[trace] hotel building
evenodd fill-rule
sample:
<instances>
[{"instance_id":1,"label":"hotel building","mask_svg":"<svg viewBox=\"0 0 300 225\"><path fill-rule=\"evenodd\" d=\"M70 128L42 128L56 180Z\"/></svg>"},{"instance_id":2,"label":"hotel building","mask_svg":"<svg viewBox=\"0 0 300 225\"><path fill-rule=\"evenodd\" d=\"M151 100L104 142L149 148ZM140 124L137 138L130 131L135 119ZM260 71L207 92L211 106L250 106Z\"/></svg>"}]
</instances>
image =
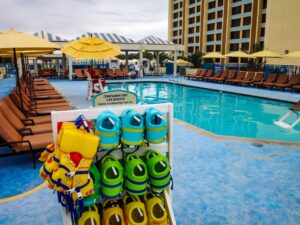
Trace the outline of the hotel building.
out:
<instances>
[{"instance_id":1,"label":"hotel building","mask_svg":"<svg viewBox=\"0 0 300 225\"><path fill-rule=\"evenodd\" d=\"M192 53L198 50L204 53L215 51L225 54L233 51L242 50L251 53L255 45L264 45L265 41L265 32L267 13L268 0L169 0L169 40L175 43L185 45L185 51L178 53L183 56L187 56Z\"/></svg>"}]
</instances>

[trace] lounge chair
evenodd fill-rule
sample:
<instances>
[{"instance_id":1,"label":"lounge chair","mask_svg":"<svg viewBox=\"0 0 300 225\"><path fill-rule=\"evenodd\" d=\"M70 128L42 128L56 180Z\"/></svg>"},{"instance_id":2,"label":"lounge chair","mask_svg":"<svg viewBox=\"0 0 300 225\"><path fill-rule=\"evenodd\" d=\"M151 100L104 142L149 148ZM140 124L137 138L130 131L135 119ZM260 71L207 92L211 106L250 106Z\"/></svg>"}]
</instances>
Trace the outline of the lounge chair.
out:
<instances>
[{"instance_id":1,"label":"lounge chair","mask_svg":"<svg viewBox=\"0 0 300 225\"><path fill-rule=\"evenodd\" d=\"M214 81L221 82L225 80L228 76L229 72L228 70L226 70L222 71L222 74L218 77L213 77L209 80Z\"/></svg>"},{"instance_id":2,"label":"lounge chair","mask_svg":"<svg viewBox=\"0 0 300 225\"><path fill-rule=\"evenodd\" d=\"M11 99L9 96L5 96L3 99L3 100L8 106L23 123L27 125L43 124L47 123L51 123L51 117L50 115L40 116L25 116L25 114L19 110L19 109Z\"/></svg>"},{"instance_id":3,"label":"lounge chair","mask_svg":"<svg viewBox=\"0 0 300 225\"><path fill-rule=\"evenodd\" d=\"M202 78L202 80L206 80L211 77L213 76L213 69L212 71L211 69L206 72L206 73Z\"/></svg>"},{"instance_id":4,"label":"lounge chair","mask_svg":"<svg viewBox=\"0 0 300 225\"><path fill-rule=\"evenodd\" d=\"M265 84L269 84L274 83L277 77L277 74L273 73L269 74L266 80L267 81L253 82L254 87L255 86L259 86L259 87L264 85Z\"/></svg>"},{"instance_id":5,"label":"lounge chair","mask_svg":"<svg viewBox=\"0 0 300 225\"><path fill-rule=\"evenodd\" d=\"M123 72L124 78L128 78L127 79L131 77L132 76L131 73L130 74L128 68L124 68L122 72Z\"/></svg>"},{"instance_id":6,"label":"lounge chair","mask_svg":"<svg viewBox=\"0 0 300 225\"><path fill-rule=\"evenodd\" d=\"M51 123L35 125L24 125L24 124L16 115L4 101L0 101L0 111L6 118L16 130L17 130L22 134L35 134L48 133L52 132L52 125Z\"/></svg>"},{"instance_id":7,"label":"lounge chair","mask_svg":"<svg viewBox=\"0 0 300 225\"><path fill-rule=\"evenodd\" d=\"M65 70L60 76L59 78L62 79L68 79L69 77L69 70Z\"/></svg>"},{"instance_id":8,"label":"lounge chair","mask_svg":"<svg viewBox=\"0 0 300 225\"><path fill-rule=\"evenodd\" d=\"M95 68L94 71L95 71L95 75L99 77L102 77L103 71L101 68Z\"/></svg>"},{"instance_id":9,"label":"lounge chair","mask_svg":"<svg viewBox=\"0 0 300 225\"><path fill-rule=\"evenodd\" d=\"M113 79L114 79L118 78L117 74L116 76L112 69L108 69L107 72L107 77Z\"/></svg>"},{"instance_id":10,"label":"lounge chair","mask_svg":"<svg viewBox=\"0 0 300 225\"><path fill-rule=\"evenodd\" d=\"M195 74L186 74L185 77L187 77L189 79L195 76L199 76L202 70L203 69L197 69L195 72Z\"/></svg>"},{"instance_id":11,"label":"lounge chair","mask_svg":"<svg viewBox=\"0 0 300 225\"><path fill-rule=\"evenodd\" d=\"M227 79L221 80L225 83L226 83L230 80L231 80L235 79L236 75L236 71L232 70L230 70L227 77L225 78Z\"/></svg>"},{"instance_id":12,"label":"lounge chair","mask_svg":"<svg viewBox=\"0 0 300 225\"><path fill-rule=\"evenodd\" d=\"M274 86L276 86L276 84L284 84L288 82L288 78L289 76L285 74L280 74L277 80L275 81L277 82L273 82L269 84L267 83L263 84L267 87L271 87L273 89Z\"/></svg>"},{"instance_id":13,"label":"lounge chair","mask_svg":"<svg viewBox=\"0 0 300 225\"><path fill-rule=\"evenodd\" d=\"M213 80L215 78L217 78L221 76L222 72L221 70L217 70L214 76L206 77L205 78L206 81Z\"/></svg>"},{"instance_id":14,"label":"lounge chair","mask_svg":"<svg viewBox=\"0 0 300 225\"><path fill-rule=\"evenodd\" d=\"M254 78L255 74L255 72L250 71L249 70L243 79L236 82L237 83L241 84L240 85L244 84L248 84L252 82Z\"/></svg>"},{"instance_id":15,"label":"lounge chair","mask_svg":"<svg viewBox=\"0 0 300 225\"><path fill-rule=\"evenodd\" d=\"M83 69L75 69L75 77L74 75L75 80L84 80L86 78L83 73L82 70Z\"/></svg>"},{"instance_id":16,"label":"lounge chair","mask_svg":"<svg viewBox=\"0 0 300 225\"><path fill-rule=\"evenodd\" d=\"M227 81L225 82L232 83L240 83L242 79L243 80L244 79L247 73L246 71L238 71L236 78L230 79L229 78L225 80Z\"/></svg>"},{"instance_id":17,"label":"lounge chair","mask_svg":"<svg viewBox=\"0 0 300 225\"><path fill-rule=\"evenodd\" d=\"M35 153L36 151L44 149L48 144L53 142L53 138L52 133L47 133L32 135L23 135L25 136L20 135L16 129L8 122L4 115L0 112L0 136L5 142L6 143L1 143L0 146L9 146L12 151L12 153L1 153L0 156L5 156L14 155L17 153L22 153L27 152L32 154L33 165L34 169L36 167L35 158Z\"/></svg>"},{"instance_id":18,"label":"lounge chair","mask_svg":"<svg viewBox=\"0 0 300 225\"><path fill-rule=\"evenodd\" d=\"M124 80L125 77L122 72L121 69L115 69L115 74L117 77L118 78L123 78Z\"/></svg>"},{"instance_id":19,"label":"lounge chair","mask_svg":"<svg viewBox=\"0 0 300 225\"><path fill-rule=\"evenodd\" d=\"M299 84L300 80L300 75L294 75L296 74L292 75L290 76L292 77L290 77L288 82L287 83L279 84L277 84L276 82L275 87L281 88L283 90L286 88L291 88L292 86L296 86L298 84L300 86Z\"/></svg>"},{"instance_id":20,"label":"lounge chair","mask_svg":"<svg viewBox=\"0 0 300 225\"><path fill-rule=\"evenodd\" d=\"M200 73L199 74L192 77L191 78L199 80L202 79L203 75L204 77L207 72L207 69L202 69Z\"/></svg>"}]
</instances>

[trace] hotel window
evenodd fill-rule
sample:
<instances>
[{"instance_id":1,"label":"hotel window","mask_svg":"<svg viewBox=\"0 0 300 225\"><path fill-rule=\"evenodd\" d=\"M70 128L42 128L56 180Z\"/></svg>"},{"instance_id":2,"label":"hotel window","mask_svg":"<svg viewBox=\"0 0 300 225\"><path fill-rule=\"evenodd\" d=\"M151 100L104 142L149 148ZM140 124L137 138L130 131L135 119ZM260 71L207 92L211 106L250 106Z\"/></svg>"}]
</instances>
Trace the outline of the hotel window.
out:
<instances>
[{"instance_id":1,"label":"hotel window","mask_svg":"<svg viewBox=\"0 0 300 225\"><path fill-rule=\"evenodd\" d=\"M183 6L183 2L180 2L180 8L184 7Z\"/></svg>"},{"instance_id":2,"label":"hotel window","mask_svg":"<svg viewBox=\"0 0 300 225\"><path fill-rule=\"evenodd\" d=\"M195 18L193 17L189 19L189 24L194 24L195 22Z\"/></svg>"},{"instance_id":3,"label":"hotel window","mask_svg":"<svg viewBox=\"0 0 300 225\"><path fill-rule=\"evenodd\" d=\"M193 53L193 47L188 47L188 53Z\"/></svg>"},{"instance_id":4,"label":"hotel window","mask_svg":"<svg viewBox=\"0 0 300 225\"><path fill-rule=\"evenodd\" d=\"M230 38L233 39L239 39L240 37L240 31L234 31L232 32L231 33Z\"/></svg>"},{"instance_id":5,"label":"hotel window","mask_svg":"<svg viewBox=\"0 0 300 225\"><path fill-rule=\"evenodd\" d=\"M179 35L182 35L182 30L179 30Z\"/></svg>"},{"instance_id":6,"label":"hotel window","mask_svg":"<svg viewBox=\"0 0 300 225\"><path fill-rule=\"evenodd\" d=\"M215 51L220 52L221 50L221 45L216 45L215 47Z\"/></svg>"},{"instance_id":7,"label":"hotel window","mask_svg":"<svg viewBox=\"0 0 300 225\"><path fill-rule=\"evenodd\" d=\"M222 11L218 11L217 14L217 18L221 18L223 15L223 11L221 10Z\"/></svg>"},{"instance_id":8,"label":"hotel window","mask_svg":"<svg viewBox=\"0 0 300 225\"><path fill-rule=\"evenodd\" d=\"M261 28L261 32L260 36L265 36L265 28Z\"/></svg>"},{"instance_id":9,"label":"hotel window","mask_svg":"<svg viewBox=\"0 0 300 225\"><path fill-rule=\"evenodd\" d=\"M216 29L215 28L215 24L213 22L212 24L208 24L207 29L209 31Z\"/></svg>"},{"instance_id":10,"label":"hotel window","mask_svg":"<svg viewBox=\"0 0 300 225\"><path fill-rule=\"evenodd\" d=\"M178 35L178 31L173 31L173 36L177 36Z\"/></svg>"},{"instance_id":11,"label":"hotel window","mask_svg":"<svg viewBox=\"0 0 300 225\"><path fill-rule=\"evenodd\" d=\"M177 44L177 39L173 39L173 43L176 44Z\"/></svg>"},{"instance_id":12,"label":"hotel window","mask_svg":"<svg viewBox=\"0 0 300 225\"><path fill-rule=\"evenodd\" d=\"M192 27L188 29L188 33L190 34L194 33L194 28Z\"/></svg>"},{"instance_id":13,"label":"hotel window","mask_svg":"<svg viewBox=\"0 0 300 225\"><path fill-rule=\"evenodd\" d=\"M232 15L242 14L241 13L241 6L236 6L238 7L233 7L232 10Z\"/></svg>"},{"instance_id":14,"label":"hotel window","mask_svg":"<svg viewBox=\"0 0 300 225\"><path fill-rule=\"evenodd\" d=\"M194 14L195 12L195 8L194 7L189 9L189 14Z\"/></svg>"},{"instance_id":15,"label":"hotel window","mask_svg":"<svg viewBox=\"0 0 300 225\"><path fill-rule=\"evenodd\" d=\"M182 11L179 12L179 17L182 17Z\"/></svg>"},{"instance_id":16,"label":"hotel window","mask_svg":"<svg viewBox=\"0 0 300 225\"><path fill-rule=\"evenodd\" d=\"M237 27L240 26L241 20L242 19L236 19L232 20L231 26L233 27Z\"/></svg>"},{"instance_id":17,"label":"hotel window","mask_svg":"<svg viewBox=\"0 0 300 225\"><path fill-rule=\"evenodd\" d=\"M173 17L174 19L178 18L178 13L177 12L173 14Z\"/></svg>"},{"instance_id":18,"label":"hotel window","mask_svg":"<svg viewBox=\"0 0 300 225\"><path fill-rule=\"evenodd\" d=\"M194 43L194 37L190 37L189 39L188 37L188 43Z\"/></svg>"},{"instance_id":19,"label":"hotel window","mask_svg":"<svg viewBox=\"0 0 300 225\"><path fill-rule=\"evenodd\" d=\"M200 26L196 26L196 33L199 33L200 31Z\"/></svg>"},{"instance_id":20,"label":"hotel window","mask_svg":"<svg viewBox=\"0 0 300 225\"><path fill-rule=\"evenodd\" d=\"M233 43L235 44L230 44L230 51L238 51L239 49L239 44L237 43Z\"/></svg>"},{"instance_id":21,"label":"hotel window","mask_svg":"<svg viewBox=\"0 0 300 225\"><path fill-rule=\"evenodd\" d=\"M252 8L252 3L248 3L250 4L245 4L244 7L244 13L249 12L251 12Z\"/></svg>"},{"instance_id":22,"label":"hotel window","mask_svg":"<svg viewBox=\"0 0 300 225\"><path fill-rule=\"evenodd\" d=\"M222 29L222 22L218 22L217 25L217 29Z\"/></svg>"},{"instance_id":23,"label":"hotel window","mask_svg":"<svg viewBox=\"0 0 300 225\"><path fill-rule=\"evenodd\" d=\"M177 10L179 6L179 4L177 3L175 4L174 5L174 10Z\"/></svg>"},{"instance_id":24,"label":"hotel window","mask_svg":"<svg viewBox=\"0 0 300 225\"><path fill-rule=\"evenodd\" d=\"M249 38L250 36L250 30L243 30L242 34L242 38Z\"/></svg>"},{"instance_id":25,"label":"hotel window","mask_svg":"<svg viewBox=\"0 0 300 225\"><path fill-rule=\"evenodd\" d=\"M194 4L195 2L195 0L190 0L190 4Z\"/></svg>"},{"instance_id":26,"label":"hotel window","mask_svg":"<svg viewBox=\"0 0 300 225\"><path fill-rule=\"evenodd\" d=\"M175 22L173 22L173 27L177 27L178 25L177 21Z\"/></svg>"},{"instance_id":27,"label":"hotel window","mask_svg":"<svg viewBox=\"0 0 300 225\"><path fill-rule=\"evenodd\" d=\"M220 41L221 39L221 35L222 37L221 33L217 33L216 36L216 41Z\"/></svg>"},{"instance_id":28,"label":"hotel window","mask_svg":"<svg viewBox=\"0 0 300 225\"><path fill-rule=\"evenodd\" d=\"M178 39L178 44L181 44L182 43L181 39Z\"/></svg>"},{"instance_id":29,"label":"hotel window","mask_svg":"<svg viewBox=\"0 0 300 225\"><path fill-rule=\"evenodd\" d=\"M214 46L212 45L208 45L206 48L207 52L213 52L214 50Z\"/></svg>"},{"instance_id":30,"label":"hotel window","mask_svg":"<svg viewBox=\"0 0 300 225\"><path fill-rule=\"evenodd\" d=\"M207 42L214 41L214 34L209 34L211 35L207 35Z\"/></svg>"},{"instance_id":31,"label":"hotel window","mask_svg":"<svg viewBox=\"0 0 300 225\"><path fill-rule=\"evenodd\" d=\"M216 6L215 2L216 3L214 0L212 3L211 1L208 5L208 9L211 9L216 7Z\"/></svg>"},{"instance_id":32,"label":"hotel window","mask_svg":"<svg viewBox=\"0 0 300 225\"><path fill-rule=\"evenodd\" d=\"M232 3L239 2L242 0L232 0Z\"/></svg>"},{"instance_id":33,"label":"hotel window","mask_svg":"<svg viewBox=\"0 0 300 225\"><path fill-rule=\"evenodd\" d=\"M244 51L248 51L249 49L249 43L242 43L242 45L241 50Z\"/></svg>"},{"instance_id":34,"label":"hotel window","mask_svg":"<svg viewBox=\"0 0 300 225\"><path fill-rule=\"evenodd\" d=\"M223 0L219 0L218 3L218 7L223 6Z\"/></svg>"},{"instance_id":35,"label":"hotel window","mask_svg":"<svg viewBox=\"0 0 300 225\"><path fill-rule=\"evenodd\" d=\"M263 0L263 7L261 8L266 9L267 7L267 0Z\"/></svg>"},{"instance_id":36,"label":"hotel window","mask_svg":"<svg viewBox=\"0 0 300 225\"><path fill-rule=\"evenodd\" d=\"M250 25L251 23L251 17L244 17L243 20L243 25Z\"/></svg>"},{"instance_id":37,"label":"hotel window","mask_svg":"<svg viewBox=\"0 0 300 225\"><path fill-rule=\"evenodd\" d=\"M179 26L182 26L182 20L179 21Z\"/></svg>"},{"instance_id":38,"label":"hotel window","mask_svg":"<svg viewBox=\"0 0 300 225\"><path fill-rule=\"evenodd\" d=\"M200 22L200 16L198 16L197 15L196 20L197 23Z\"/></svg>"},{"instance_id":39,"label":"hotel window","mask_svg":"<svg viewBox=\"0 0 300 225\"><path fill-rule=\"evenodd\" d=\"M200 12L200 6L197 6L197 7L196 11L199 12Z\"/></svg>"},{"instance_id":40,"label":"hotel window","mask_svg":"<svg viewBox=\"0 0 300 225\"><path fill-rule=\"evenodd\" d=\"M195 49L195 51L199 51L199 47L197 46Z\"/></svg>"},{"instance_id":41,"label":"hotel window","mask_svg":"<svg viewBox=\"0 0 300 225\"><path fill-rule=\"evenodd\" d=\"M266 21L266 14L262 14L262 16L261 23L265 23Z\"/></svg>"},{"instance_id":42,"label":"hotel window","mask_svg":"<svg viewBox=\"0 0 300 225\"><path fill-rule=\"evenodd\" d=\"M215 12L211 12L213 13L209 13L208 16L208 20L212 20L215 19Z\"/></svg>"},{"instance_id":43,"label":"hotel window","mask_svg":"<svg viewBox=\"0 0 300 225\"><path fill-rule=\"evenodd\" d=\"M196 36L195 39L195 43L199 43L200 41L200 40L199 36Z\"/></svg>"}]
</instances>

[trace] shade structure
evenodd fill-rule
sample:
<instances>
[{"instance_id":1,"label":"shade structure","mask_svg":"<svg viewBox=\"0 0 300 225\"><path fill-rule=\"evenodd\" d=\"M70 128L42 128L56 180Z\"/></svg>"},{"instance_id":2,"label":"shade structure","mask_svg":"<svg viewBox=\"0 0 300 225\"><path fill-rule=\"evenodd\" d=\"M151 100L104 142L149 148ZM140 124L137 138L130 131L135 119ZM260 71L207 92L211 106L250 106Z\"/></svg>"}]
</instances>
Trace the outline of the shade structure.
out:
<instances>
[{"instance_id":1,"label":"shade structure","mask_svg":"<svg viewBox=\"0 0 300 225\"><path fill-rule=\"evenodd\" d=\"M217 52L211 52L209 53L202 57L202 58L207 59L224 58L226 57L221 54Z\"/></svg>"},{"instance_id":2,"label":"shade structure","mask_svg":"<svg viewBox=\"0 0 300 225\"><path fill-rule=\"evenodd\" d=\"M300 51L294 51L296 52L292 52L288 54L284 55L284 57L291 57L296 58L300 58Z\"/></svg>"},{"instance_id":3,"label":"shade structure","mask_svg":"<svg viewBox=\"0 0 300 225\"><path fill-rule=\"evenodd\" d=\"M21 57L21 53L23 56L32 57L37 57L41 56L46 55L52 52L54 50L38 50L26 51L22 50L24 51L16 51L16 54L17 58ZM14 53L13 51L2 51L4 52L0 52L0 56L5 57L13 57Z\"/></svg>"},{"instance_id":4,"label":"shade structure","mask_svg":"<svg viewBox=\"0 0 300 225\"><path fill-rule=\"evenodd\" d=\"M250 56L257 58L281 58L283 57L279 54L278 53L267 50L262 50L264 51L260 51L252 54Z\"/></svg>"},{"instance_id":5,"label":"shade structure","mask_svg":"<svg viewBox=\"0 0 300 225\"><path fill-rule=\"evenodd\" d=\"M113 57L120 54L120 48L119 46L106 41L102 39L91 36L89 37L85 37L75 41L66 44L62 46L61 51L67 55L78 59L103 59Z\"/></svg>"},{"instance_id":6,"label":"shade structure","mask_svg":"<svg viewBox=\"0 0 300 225\"><path fill-rule=\"evenodd\" d=\"M193 64L189 62L182 59L177 59L179 60L176 60L177 65L191 65Z\"/></svg>"},{"instance_id":7,"label":"shade structure","mask_svg":"<svg viewBox=\"0 0 300 225\"><path fill-rule=\"evenodd\" d=\"M234 51L236 52L229 53L225 55L225 57L240 58L253 58L252 56L242 51Z\"/></svg>"}]
</instances>

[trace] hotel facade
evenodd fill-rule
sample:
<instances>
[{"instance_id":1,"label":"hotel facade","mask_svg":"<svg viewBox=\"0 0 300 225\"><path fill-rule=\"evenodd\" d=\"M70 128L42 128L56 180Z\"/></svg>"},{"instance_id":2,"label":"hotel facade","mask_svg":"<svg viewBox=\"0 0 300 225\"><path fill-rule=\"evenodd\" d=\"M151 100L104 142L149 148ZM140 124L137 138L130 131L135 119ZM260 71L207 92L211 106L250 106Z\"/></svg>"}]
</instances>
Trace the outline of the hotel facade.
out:
<instances>
[{"instance_id":1,"label":"hotel facade","mask_svg":"<svg viewBox=\"0 0 300 225\"><path fill-rule=\"evenodd\" d=\"M272 31L273 24L276 22L282 24L284 20L280 14L280 7L283 5L296 8L292 11L298 17L300 7L299 0L201 0L169 0L169 41L186 46L185 50L179 54L186 57L196 51L206 53L216 51L225 54L235 51L241 50L249 53L253 52L254 48L264 47L270 50L277 50L279 54L283 54L287 51L300 50L299 42L295 41L289 45L289 49L279 48L279 42L266 39L272 37L272 32L276 34L276 39L280 39L283 43L285 38L278 28ZM285 25L287 29L292 30L293 35L299 33L299 25L295 19L290 25ZM266 43L272 43L272 46L266 46ZM266 37L266 29L268 29L268 37ZM279 16L282 21L277 21ZM289 10L284 12L288 14ZM298 34L295 38L299 37Z\"/></svg>"}]
</instances>

